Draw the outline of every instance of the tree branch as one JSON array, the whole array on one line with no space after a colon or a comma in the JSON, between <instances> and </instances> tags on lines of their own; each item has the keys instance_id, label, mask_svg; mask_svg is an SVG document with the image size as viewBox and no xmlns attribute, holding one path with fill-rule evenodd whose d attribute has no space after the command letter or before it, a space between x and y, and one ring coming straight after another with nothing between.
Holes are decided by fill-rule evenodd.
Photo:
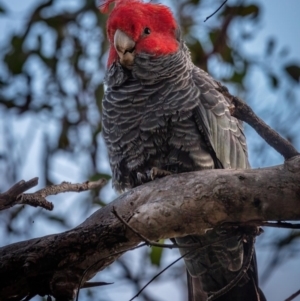
<instances>
[{"instance_id":1,"label":"tree branch","mask_svg":"<svg viewBox=\"0 0 300 301\"><path fill-rule=\"evenodd\" d=\"M115 207L120 217L134 229L143 236L152 241L173 237L204 233L206 229L214 227L224 222L233 222L246 223L250 221L258 225L267 220L272 221L300 220L300 155L279 166L270 168L250 170L210 170L174 175L159 179L131 190L119 197L113 202L93 214L83 223L70 231L9 245L0 249L0 276L1 282L0 299L5 300L15 296L14 300L19 300L33 294L50 294L59 299L74 298L81 278L84 274L83 285L98 272L113 262L124 252L140 243L141 238L123 223L112 211Z\"/></svg>"},{"instance_id":2,"label":"tree branch","mask_svg":"<svg viewBox=\"0 0 300 301\"><path fill-rule=\"evenodd\" d=\"M106 180L102 179L94 182L86 181L88 182L74 184L63 182L58 185L52 185L37 191L33 193L24 194L24 192L38 184L38 178L34 178L26 182L23 180L19 182L12 187L6 192L0 195L0 211L7 209L16 205L28 205L36 207L41 207L48 210L53 210L53 204L47 201L46 197L50 195L54 195L65 192L79 192L88 190L92 189L101 188L106 184Z\"/></svg>"},{"instance_id":3,"label":"tree branch","mask_svg":"<svg viewBox=\"0 0 300 301\"><path fill-rule=\"evenodd\" d=\"M231 108L231 115L247 123L254 128L257 133L272 147L278 152L286 159L289 159L295 156L299 155L299 153L290 142L282 137L275 131L270 127L261 119L259 118L247 104L240 99L229 94L227 88L225 93L232 101L233 106Z\"/></svg>"}]
</instances>

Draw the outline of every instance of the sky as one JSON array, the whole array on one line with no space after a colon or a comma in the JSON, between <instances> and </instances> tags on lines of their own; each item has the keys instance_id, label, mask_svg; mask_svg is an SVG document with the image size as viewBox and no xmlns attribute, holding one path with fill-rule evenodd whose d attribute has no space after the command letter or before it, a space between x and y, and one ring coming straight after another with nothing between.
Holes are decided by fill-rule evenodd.
<instances>
[{"instance_id":1,"label":"sky","mask_svg":"<svg viewBox=\"0 0 300 301\"><path fill-rule=\"evenodd\" d=\"M276 0L266 0L258 2L264 6L260 30L255 39L242 46L248 52L252 54L260 54L265 50L261 47L268 36L275 36L279 48L287 46L289 50L289 57L291 61L298 61L300 64L300 23L299 19L300 7L300 0L294 0L282 1ZM268 281L263 284L263 289L268 299L274 301L283 301L291 294L300 289L299 278L300 280L300 255L299 258L286 258L286 263L271 276ZM37 0L1 0L0 5L2 4L11 12L9 17L0 16L0 47L2 42L8 37L10 32L17 32L22 30L22 25L26 19L26 13ZM258 246L257 250L259 267L263 267L269 258L271 254L270 248L266 248L265 245L258 242ZM259 94L254 91L252 95L256 100L254 104L260 105L261 95L268 88L254 78L252 78L253 83L255 83L254 90L259 86ZM267 166L271 161L274 165L282 163L282 157L275 153L275 151L271 153L269 160L263 161ZM167 295L173 290L172 283L158 289L159 294ZM29 179L36 175L39 171L33 167L28 173L24 168L24 178ZM62 0L60 5L77 5L78 1L72 0ZM285 234L284 230L276 231L267 229L266 232L279 236ZM174 293L173 301L181 300L182 296ZM298 100L296 109L300 109L300 93L298 87ZM274 107L276 104L270 97L270 102ZM54 233L57 229L51 229L50 232ZM300 301L300 297L297 297L294 301ZM70 197L70 207L72 203L72 199ZM72 170L69 174L75 174ZM122 301L126 299L115 299ZM295 128L298 132L299 127ZM250 158L251 156L251 147L250 149ZM37 236L42 234L36 233ZM263 272L263 268L259 271ZM300 144L297 148L300 149ZM60 210L65 210L61 207Z\"/></svg>"}]
</instances>

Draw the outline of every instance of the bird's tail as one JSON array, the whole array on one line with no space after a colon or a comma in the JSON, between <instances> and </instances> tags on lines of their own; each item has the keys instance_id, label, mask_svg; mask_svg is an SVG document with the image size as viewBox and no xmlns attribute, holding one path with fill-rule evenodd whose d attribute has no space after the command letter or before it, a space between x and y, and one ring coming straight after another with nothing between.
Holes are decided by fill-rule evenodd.
<instances>
[{"instance_id":1,"label":"bird's tail","mask_svg":"<svg viewBox=\"0 0 300 301\"><path fill-rule=\"evenodd\" d=\"M255 253L253 259L253 261L249 269L249 272L247 272L249 279L247 282L242 285L241 284L237 284L232 288L225 293L215 297L207 295L204 291L202 286L201 277L192 277L187 270L188 295L188 301L205 301L209 300L222 301L267 301L263 293L258 286L257 279L256 275L253 274L254 270L253 269L256 265Z\"/></svg>"},{"instance_id":2,"label":"bird's tail","mask_svg":"<svg viewBox=\"0 0 300 301\"><path fill-rule=\"evenodd\" d=\"M191 277L191 276L187 270L187 275L188 293L188 301L206 301L207 299L207 295L204 291L202 287L202 284L200 278L195 278Z\"/></svg>"},{"instance_id":3,"label":"bird's tail","mask_svg":"<svg viewBox=\"0 0 300 301\"><path fill-rule=\"evenodd\" d=\"M200 248L185 248L179 251L184 255L185 262L188 272L188 285L189 297L188 301L204 301L208 300L227 301L266 301L266 300L258 285L257 267L256 258L254 250L254 242L255 236L249 235L247 239L243 239L243 235L237 235L238 233L229 231L225 234L216 229L214 229L201 236L189 236L175 239L180 244L199 244Z\"/></svg>"}]
</instances>

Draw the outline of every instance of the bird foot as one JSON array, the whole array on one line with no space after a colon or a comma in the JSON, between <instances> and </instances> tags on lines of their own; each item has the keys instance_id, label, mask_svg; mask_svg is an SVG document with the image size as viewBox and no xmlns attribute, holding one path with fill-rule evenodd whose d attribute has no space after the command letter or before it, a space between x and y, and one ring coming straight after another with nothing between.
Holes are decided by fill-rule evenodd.
<instances>
[{"instance_id":1,"label":"bird foot","mask_svg":"<svg viewBox=\"0 0 300 301\"><path fill-rule=\"evenodd\" d=\"M151 180L155 180L155 179L164 177L172 174L172 173L166 170L161 169L154 167L150 170L150 176Z\"/></svg>"},{"instance_id":2,"label":"bird foot","mask_svg":"<svg viewBox=\"0 0 300 301\"><path fill-rule=\"evenodd\" d=\"M155 180L155 179L164 177L172 174L171 172L159 168L153 167L151 170L144 173L140 172L137 172L136 177L137 177L138 185L144 184L144 183Z\"/></svg>"},{"instance_id":3,"label":"bird foot","mask_svg":"<svg viewBox=\"0 0 300 301\"><path fill-rule=\"evenodd\" d=\"M139 172L137 172L137 180L139 185L145 183L149 181L147 174Z\"/></svg>"}]
</instances>

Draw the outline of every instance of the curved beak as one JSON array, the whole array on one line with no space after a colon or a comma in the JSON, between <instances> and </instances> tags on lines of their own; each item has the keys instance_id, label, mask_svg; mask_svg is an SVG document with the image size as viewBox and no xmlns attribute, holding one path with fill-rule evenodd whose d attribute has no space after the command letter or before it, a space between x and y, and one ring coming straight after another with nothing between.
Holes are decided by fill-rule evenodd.
<instances>
[{"instance_id":1,"label":"curved beak","mask_svg":"<svg viewBox=\"0 0 300 301\"><path fill-rule=\"evenodd\" d=\"M131 70L134 62L134 58L135 52L134 54L135 46L135 42L126 34L122 31L118 29L116 30L114 37L114 45L119 57L121 65Z\"/></svg>"}]
</instances>

